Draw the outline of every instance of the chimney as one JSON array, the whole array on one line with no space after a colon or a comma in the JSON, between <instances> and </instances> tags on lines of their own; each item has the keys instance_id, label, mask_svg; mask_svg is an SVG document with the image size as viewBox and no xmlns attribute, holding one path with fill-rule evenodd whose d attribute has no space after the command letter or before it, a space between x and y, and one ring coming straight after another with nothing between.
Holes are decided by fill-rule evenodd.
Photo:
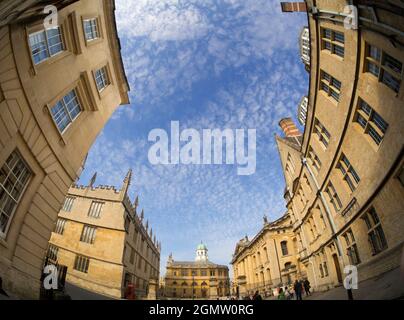
<instances>
[{"instance_id":1,"label":"chimney","mask_svg":"<svg viewBox=\"0 0 404 320\"><path fill-rule=\"evenodd\" d=\"M282 12L305 12L307 11L307 7L305 2L281 2Z\"/></svg>"},{"instance_id":2,"label":"chimney","mask_svg":"<svg viewBox=\"0 0 404 320\"><path fill-rule=\"evenodd\" d=\"M285 137L297 137L302 135L291 118L283 118L285 119L280 120L279 125L282 129L285 135Z\"/></svg>"}]
</instances>

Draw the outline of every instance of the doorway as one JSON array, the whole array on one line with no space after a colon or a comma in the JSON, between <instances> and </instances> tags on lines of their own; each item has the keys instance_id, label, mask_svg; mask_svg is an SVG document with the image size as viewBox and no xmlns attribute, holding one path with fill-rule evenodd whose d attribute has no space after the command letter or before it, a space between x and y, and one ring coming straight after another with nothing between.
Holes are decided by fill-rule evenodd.
<instances>
[{"instance_id":1,"label":"doorway","mask_svg":"<svg viewBox=\"0 0 404 320\"><path fill-rule=\"evenodd\" d=\"M338 282L338 283L342 283L342 281L343 283L341 270L337 254L334 254L332 255L336 271Z\"/></svg>"}]
</instances>

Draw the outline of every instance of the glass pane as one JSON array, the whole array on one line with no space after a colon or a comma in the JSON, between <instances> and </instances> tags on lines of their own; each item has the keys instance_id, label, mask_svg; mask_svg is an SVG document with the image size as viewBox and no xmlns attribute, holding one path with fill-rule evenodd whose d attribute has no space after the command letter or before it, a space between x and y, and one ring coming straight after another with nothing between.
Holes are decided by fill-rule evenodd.
<instances>
[{"instance_id":1,"label":"glass pane","mask_svg":"<svg viewBox=\"0 0 404 320\"><path fill-rule=\"evenodd\" d=\"M372 110L372 109L365 101L361 100L360 101L360 109L364 111L367 115L371 115L370 114Z\"/></svg>"},{"instance_id":2,"label":"glass pane","mask_svg":"<svg viewBox=\"0 0 404 320\"><path fill-rule=\"evenodd\" d=\"M377 77L378 77L380 72L380 68L378 66L371 62L368 62L368 71Z\"/></svg>"},{"instance_id":3,"label":"glass pane","mask_svg":"<svg viewBox=\"0 0 404 320\"><path fill-rule=\"evenodd\" d=\"M359 113L357 116L357 122L362 126L360 127L365 128L367 124L367 122Z\"/></svg>"},{"instance_id":4,"label":"glass pane","mask_svg":"<svg viewBox=\"0 0 404 320\"><path fill-rule=\"evenodd\" d=\"M54 120L60 131L61 132L63 132L70 122L70 120L63 105L61 101L59 101L51 110L52 116Z\"/></svg>"},{"instance_id":5,"label":"glass pane","mask_svg":"<svg viewBox=\"0 0 404 320\"><path fill-rule=\"evenodd\" d=\"M372 118L372 120L380 130L384 133L387 131L388 125L384 120L378 113L374 112Z\"/></svg>"},{"instance_id":6,"label":"glass pane","mask_svg":"<svg viewBox=\"0 0 404 320\"><path fill-rule=\"evenodd\" d=\"M335 32L334 35L334 40L341 43L344 43L344 35L343 33Z\"/></svg>"},{"instance_id":7,"label":"glass pane","mask_svg":"<svg viewBox=\"0 0 404 320\"><path fill-rule=\"evenodd\" d=\"M401 81L392 76L391 74L386 71L383 71L382 80L382 82L392 89L396 92L399 92L400 86Z\"/></svg>"},{"instance_id":8,"label":"glass pane","mask_svg":"<svg viewBox=\"0 0 404 320\"><path fill-rule=\"evenodd\" d=\"M383 64L399 74L401 74L402 68L402 63L396 59L387 54L384 54L384 59Z\"/></svg>"},{"instance_id":9,"label":"glass pane","mask_svg":"<svg viewBox=\"0 0 404 320\"><path fill-rule=\"evenodd\" d=\"M374 46L370 45L369 46L369 56L378 61L382 60L381 59L381 50L378 48Z\"/></svg>"},{"instance_id":10,"label":"glass pane","mask_svg":"<svg viewBox=\"0 0 404 320\"><path fill-rule=\"evenodd\" d=\"M52 56L62 51L63 51L62 39L61 38L60 29L58 28L53 28L55 29L50 29L46 31L46 35L47 37L50 55Z\"/></svg>"},{"instance_id":11,"label":"glass pane","mask_svg":"<svg viewBox=\"0 0 404 320\"><path fill-rule=\"evenodd\" d=\"M334 53L341 57L344 57L344 48L337 45L335 45L334 48Z\"/></svg>"},{"instance_id":12,"label":"glass pane","mask_svg":"<svg viewBox=\"0 0 404 320\"><path fill-rule=\"evenodd\" d=\"M31 34L29 37L29 41L31 49L31 53L35 64L37 64L46 59L49 57L45 36L45 32L38 32L40 33Z\"/></svg>"},{"instance_id":13,"label":"glass pane","mask_svg":"<svg viewBox=\"0 0 404 320\"><path fill-rule=\"evenodd\" d=\"M377 145L379 145L381 142L383 138L379 135L377 131L371 126L369 126L368 133L370 135Z\"/></svg>"}]
</instances>

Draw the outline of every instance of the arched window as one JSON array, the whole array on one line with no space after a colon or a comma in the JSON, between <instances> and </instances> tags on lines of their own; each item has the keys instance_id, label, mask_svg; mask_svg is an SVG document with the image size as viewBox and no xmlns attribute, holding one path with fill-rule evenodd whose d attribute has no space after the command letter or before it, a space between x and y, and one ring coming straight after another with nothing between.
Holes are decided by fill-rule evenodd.
<instances>
[{"instance_id":1,"label":"arched window","mask_svg":"<svg viewBox=\"0 0 404 320\"><path fill-rule=\"evenodd\" d=\"M183 281L181 285L183 286L187 286L187 284L184 280L184 283Z\"/></svg>"},{"instance_id":2,"label":"arched window","mask_svg":"<svg viewBox=\"0 0 404 320\"><path fill-rule=\"evenodd\" d=\"M177 282L175 281L171 284L176 285L177 285Z\"/></svg>"},{"instance_id":3,"label":"arched window","mask_svg":"<svg viewBox=\"0 0 404 320\"><path fill-rule=\"evenodd\" d=\"M207 286L207 284L204 280L201 285L202 286Z\"/></svg>"},{"instance_id":4,"label":"arched window","mask_svg":"<svg viewBox=\"0 0 404 320\"><path fill-rule=\"evenodd\" d=\"M284 256L288 255L288 252L287 241L282 241L281 244L282 255Z\"/></svg>"}]
</instances>

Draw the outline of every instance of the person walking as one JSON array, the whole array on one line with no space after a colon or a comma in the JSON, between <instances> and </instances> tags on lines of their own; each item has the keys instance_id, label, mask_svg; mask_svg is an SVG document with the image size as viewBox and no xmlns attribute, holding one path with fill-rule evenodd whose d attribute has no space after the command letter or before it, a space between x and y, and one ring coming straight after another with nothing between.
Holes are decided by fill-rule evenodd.
<instances>
[{"instance_id":1,"label":"person walking","mask_svg":"<svg viewBox=\"0 0 404 320\"><path fill-rule=\"evenodd\" d=\"M278 288L278 295L277 299L280 300L284 300L286 299L285 294L282 288L280 288L282 287Z\"/></svg>"},{"instance_id":2,"label":"person walking","mask_svg":"<svg viewBox=\"0 0 404 320\"><path fill-rule=\"evenodd\" d=\"M256 291L252 299L253 300L263 300L261 294L260 296L259 291Z\"/></svg>"},{"instance_id":3,"label":"person walking","mask_svg":"<svg viewBox=\"0 0 404 320\"><path fill-rule=\"evenodd\" d=\"M301 282L299 282L296 278L294 285L294 289L296 297L296 300L302 300L302 290L303 290Z\"/></svg>"},{"instance_id":4,"label":"person walking","mask_svg":"<svg viewBox=\"0 0 404 320\"><path fill-rule=\"evenodd\" d=\"M310 296L311 295L310 290L311 288L309 280L306 278L303 283L306 294L306 296Z\"/></svg>"}]
</instances>

